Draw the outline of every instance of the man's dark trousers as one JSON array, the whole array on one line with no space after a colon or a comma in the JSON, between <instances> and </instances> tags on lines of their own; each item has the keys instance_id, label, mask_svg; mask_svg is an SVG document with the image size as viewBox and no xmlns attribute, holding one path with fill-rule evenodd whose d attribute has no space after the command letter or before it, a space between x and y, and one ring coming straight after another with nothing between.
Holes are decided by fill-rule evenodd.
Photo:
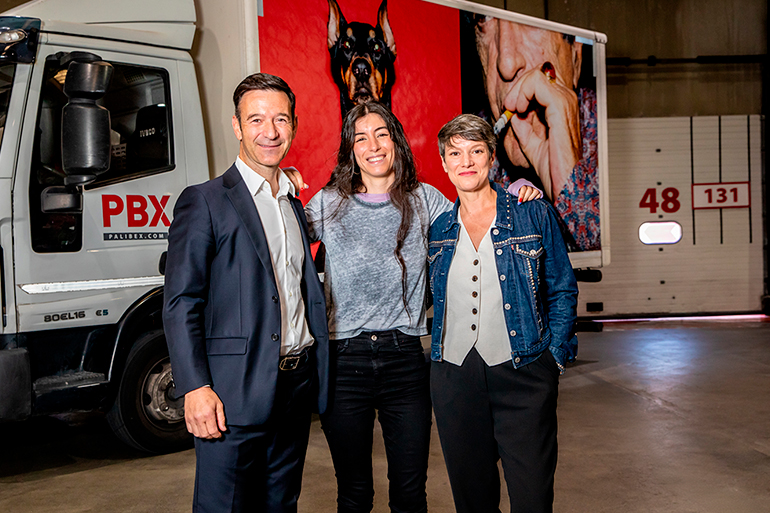
<instances>
[{"instance_id":1,"label":"man's dark trousers","mask_svg":"<svg viewBox=\"0 0 770 513\"><path fill-rule=\"evenodd\" d=\"M307 362L297 369L280 372L273 411L267 423L257 426L228 426L228 430L221 439L211 440L195 439L197 461L194 505L195 511L212 512L230 511L237 512L296 512L311 420L312 364ZM205 482L200 482L201 476L205 476Z\"/></svg>"}]
</instances>

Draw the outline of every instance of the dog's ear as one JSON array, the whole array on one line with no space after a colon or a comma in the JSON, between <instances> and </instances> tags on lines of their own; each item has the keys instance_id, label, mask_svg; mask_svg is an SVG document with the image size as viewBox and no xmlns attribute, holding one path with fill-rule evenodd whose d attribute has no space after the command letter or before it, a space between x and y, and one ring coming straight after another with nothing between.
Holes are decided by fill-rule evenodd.
<instances>
[{"instance_id":1,"label":"dog's ear","mask_svg":"<svg viewBox=\"0 0 770 513\"><path fill-rule=\"evenodd\" d=\"M387 0L383 0L378 11L378 25L383 33L385 42L395 58L396 55L396 47L392 30L388 20L387 5Z\"/></svg>"},{"instance_id":2,"label":"dog's ear","mask_svg":"<svg viewBox=\"0 0 770 513\"><path fill-rule=\"evenodd\" d=\"M340 37L342 28L347 25L346 21L336 0L328 0L329 8L328 33L327 38L327 44L329 49L333 48L336 44Z\"/></svg>"}]
</instances>

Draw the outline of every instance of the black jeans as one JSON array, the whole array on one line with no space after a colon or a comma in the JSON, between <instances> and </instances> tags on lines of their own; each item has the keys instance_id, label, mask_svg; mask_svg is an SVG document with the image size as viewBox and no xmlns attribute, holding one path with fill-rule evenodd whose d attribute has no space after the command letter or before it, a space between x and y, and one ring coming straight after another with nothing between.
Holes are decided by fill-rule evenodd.
<instances>
[{"instance_id":1,"label":"black jeans","mask_svg":"<svg viewBox=\"0 0 770 513\"><path fill-rule=\"evenodd\" d=\"M353 338L337 340L337 353L333 363L334 374L329 407L320 420L330 448L337 479L339 512L370 512L373 506L372 447L375 412L382 428L388 464L389 500L391 511L400 513L427 512L426 486L431 418L431 406L429 388L429 366L419 338L405 335L398 331L383 332L365 332Z\"/></svg>"},{"instance_id":2,"label":"black jeans","mask_svg":"<svg viewBox=\"0 0 770 513\"><path fill-rule=\"evenodd\" d=\"M438 431L457 513L484 513L499 512L500 484L497 461L501 459L512 512L533 513L552 513L554 477L557 461L557 405L559 370L552 354L547 349L538 359L516 370L510 361L493 367L488 366L473 348L460 367L447 362L434 362L431 371L431 389Z\"/></svg>"}]
</instances>

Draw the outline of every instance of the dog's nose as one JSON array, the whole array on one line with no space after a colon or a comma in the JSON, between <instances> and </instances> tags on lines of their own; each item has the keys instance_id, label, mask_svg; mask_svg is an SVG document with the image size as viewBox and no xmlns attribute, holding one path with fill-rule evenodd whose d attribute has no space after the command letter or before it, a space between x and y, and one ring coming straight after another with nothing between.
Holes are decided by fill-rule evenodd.
<instances>
[{"instance_id":1,"label":"dog's nose","mask_svg":"<svg viewBox=\"0 0 770 513\"><path fill-rule=\"evenodd\" d=\"M355 77L358 81L364 81L368 80L371 74L371 69L369 63L363 60L359 60L354 63L352 71Z\"/></svg>"}]
</instances>

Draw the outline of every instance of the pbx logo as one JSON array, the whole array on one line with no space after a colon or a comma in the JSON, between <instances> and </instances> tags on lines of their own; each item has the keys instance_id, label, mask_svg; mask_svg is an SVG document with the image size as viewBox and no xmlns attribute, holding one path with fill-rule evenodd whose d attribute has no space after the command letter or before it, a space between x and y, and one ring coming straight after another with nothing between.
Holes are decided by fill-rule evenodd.
<instances>
[{"instance_id":1,"label":"pbx logo","mask_svg":"<svg viewBox=\"0 0 770 513\"><path fill-rule=\"evenodd\" d=\"M166 207L171 196L165 195L159 198L153 195L126 195L124 200L120 195L102 195L103 226L109 229L112 225L112 217L126 213L128 228L147 227L170 226L170 221L165 212ZM152 207L152 218L148 210L148 206Z\"/></svg>"}]
</instances>

